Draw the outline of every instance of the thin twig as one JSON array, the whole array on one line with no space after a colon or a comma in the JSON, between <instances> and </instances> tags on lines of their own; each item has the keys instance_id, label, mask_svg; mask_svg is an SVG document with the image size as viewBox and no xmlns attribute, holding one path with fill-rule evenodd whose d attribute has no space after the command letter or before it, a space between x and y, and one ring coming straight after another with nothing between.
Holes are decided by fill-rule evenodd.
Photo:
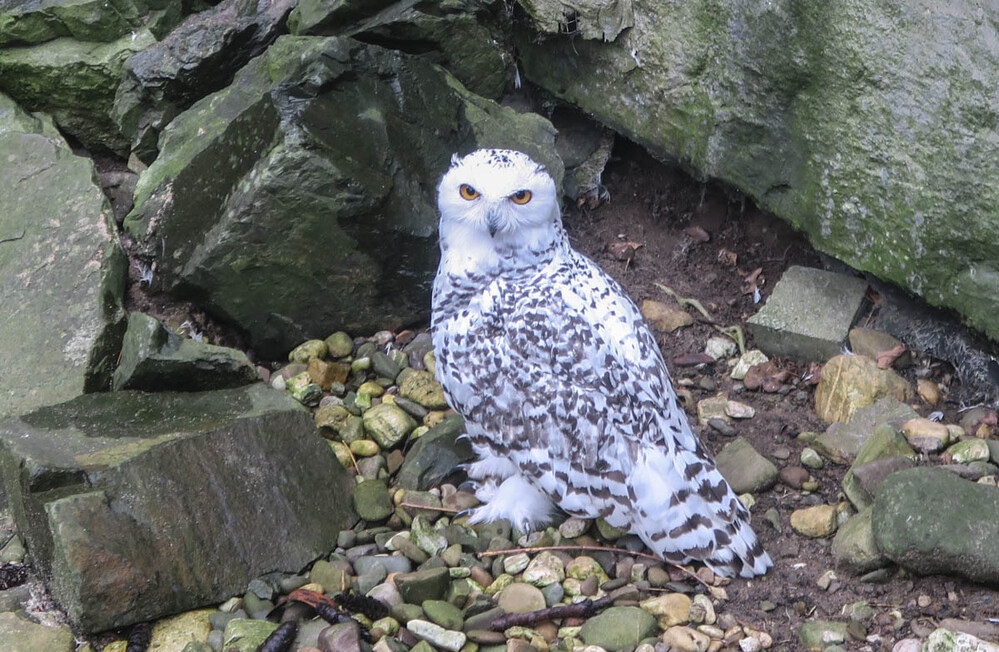
<instances>
[{"instance_id":1,"label":"thin twig","mask_svg":"<svg viewBox=\"0 0 999 652\"><path fill-rule=\"evenodd\" d=\"M683 297L674 290L663 284L656 282L654 285L674 298L681 307L689 306L694 308L699 312L707 319L712 322L715 321L710 314L698 300L690 298Z\"/></svg>"},{"instance_id":2,"label":"thin twig","mask_svg":"<svg viewBox=\"0 0 999 652\"><path fill-rule=\"evenodd\" d=\"M557 550L576 550L602 552L609 552L646 558L661 562L663 560L655 555L606 546L574 545L555 545L553 546L543 546L516 548L486 551L478 553L478 557L491 557L505 554L528 553Z\"/></svg>"},{"instance_id":3,"label":"thin twig","mask_svg":"<svg viewBox=\"0 0 999 652\"><path fill-rule=\"evenodd\" d=\"M727 327L722 327L716 324L712 326L719 332L733 339L737 344L740 354L745 354L745 336L743 330L740 325L735 325Z\"/></svg>"},{"instance_id":4,"label":"thin twig","mask_svg":"<svg viewBox=\"0 0 999 652\"><path fill-rule=\"evenodd\" d=\"M448 508L442 506L422 505L403 502L398 506L404 507L408 507L416 509L423 509L448 513L455 514L459 513L464 510Z\"/></svg>"},{"instance_id":5,"label":"thin twig","mask_svg":"<svg viewBox=\"0 0 999 652\"><path fill-rule=\"evenodd\" d=\"M539 610L521 613L508 614L497 618L491 622L490 627L491 631L503 631L514 626L530 626L545 621L566 618L588 618L600 610L608 606L614 601L610 595L594 600L588 600L570 605L560 605Z\"/></svg>"}]
</instances>

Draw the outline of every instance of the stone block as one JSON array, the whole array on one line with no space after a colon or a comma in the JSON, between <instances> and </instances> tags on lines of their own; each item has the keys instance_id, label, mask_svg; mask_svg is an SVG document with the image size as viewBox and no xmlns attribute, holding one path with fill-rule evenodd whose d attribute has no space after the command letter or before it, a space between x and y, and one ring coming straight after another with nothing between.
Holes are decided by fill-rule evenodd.
<instances>
[{"instance_id":1,"label":"stone block","mask_svg":"<svg viewBox=\"0 0 999 652\"><path fill-rule=\"evenodd\" d=\"M74 625L86 633L119 627L219 602L245 589L249 579L270 571L296 571L334 546L337 533L356 519L349 504L350 479L317 431L307 411L292 399L259 384L239 388L197 393L144 393L128 391L88 395L0 422L0 468L15 520L40 573Z\"/></svg>"},{"instance_id":2,"label":"stone block","mask_svg":"<svg viewBox=\"0 0 999 652\"><path fill-rule=\"evenodd\" d=\"M0 303L3 307L0 332L0 416L15 415L46 405L67 401L85 392L107 388L125 328L124 289L128 262L120 243L110 207L95 179L96 173L91 160L75 155L49 119L27 113L6 96L0 95L0 254Z\"/></svg>"},{"instance_id":3,"label":"stone block","mask_svg":"<svg viewBox=\"0 0 999 652\"><path fill-rule=\"evenodd\" d=\"M787 269L762 309L746 321L758 347L769 356L783 356L799 359L823 361L840 353L866 292L868 282L857 278L816 269L795 266Z\"/></svg>"}]
</instances>

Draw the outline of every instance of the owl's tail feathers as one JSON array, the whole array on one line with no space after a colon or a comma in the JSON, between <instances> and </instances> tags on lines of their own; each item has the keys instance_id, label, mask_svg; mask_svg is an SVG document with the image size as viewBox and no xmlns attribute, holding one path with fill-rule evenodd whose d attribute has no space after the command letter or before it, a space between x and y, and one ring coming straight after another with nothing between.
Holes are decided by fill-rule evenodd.
<instances>
[{"instance_id":1,"label":"owl's tail feathers","mask_svg":"<svg viewBox=\"0 0 999 652\"><path fill-rule=\"evenodd\" d=\"M683 564L693 561L704 563L716 574L727 577L737 576L747 578L764 574L773 564L749 524L749 514L712 462L692 452L680 449L671 457L664 449L647 449L637 462L630 477L635 502L632 512L632 531L639 535L651 549L668 561Z\"/></svg>"}]
</instances>

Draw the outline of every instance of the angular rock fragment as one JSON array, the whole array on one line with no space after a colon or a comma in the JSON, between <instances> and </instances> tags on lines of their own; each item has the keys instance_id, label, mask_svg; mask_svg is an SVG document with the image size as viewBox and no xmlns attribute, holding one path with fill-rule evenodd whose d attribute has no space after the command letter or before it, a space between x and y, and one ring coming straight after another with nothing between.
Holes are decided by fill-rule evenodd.
<instances>
[{"instance_id":1,"label":"angular rock fragment","mask_svg":"<svg viewBox=\"0 0 999 652\"><path fill-rule=\"evenodd\" d=\"M116 91L111 114L121 131L130 141L132 152L147 163L151 163L158 152L157 142L160 131L178 114L206 95L224 88L232 79L235 73L253 57L258 55L280 34L288 13L295 4L292 0L224 0L214 6L191 15L162 39L130 57L125 64L122 81Z\"/></svg>"},{"instance_id":2,"label":"angular rock fragment","mask_svg":"<svg viewBox=\"0 0 999 652\"><path fill-rule=\"evenodd\" d=\"M116 88L121 81L124 62L130 56L155 42L155 37L147 28L141 28L106 43L79 41L66 37L30 46L0 48L0 92L8 94L28 110L49 113L62 130L74 136L88 147L109 149L122 153L127 152L127 142L110 116Z\"/></svg>"},{"instance_id":3,"label":"angular rock fragment","mask_svg":"<svg viewBox=\"0 0 999 652\"><path fill-rule=\"evenodd\" d=\"M848 421L857 410L871 405L883 397L892 397L900 401L910 400L914 395L913 388L900 376L890 369L880 369L875 361L862 356L848 355L837 355L828 361L823 368L822 377L815 391L815 408L818 415L826 422Z\"/></svg>"},{"instance_id":4,"label":"angular rock fragment","mask_svg":"<svg viewBox=\"0 0 999 652\"><path fill-rule=\"evenodd\" d=\"M850 468L845 475L842 482L844 493L859 511L871 505L878 486L893 473L911 467L917 458L915 451L911 448L903 435L890 424L882 424L876 427L859 452Z\"/></svg>"},{"instance_id":5,"label":"angular rock fragment","mask_svg":"<svg viewBox=\"0 0 999 652\"><path fill-rule=\"evenodd\" d=\"M737 437L720 451L716 459L718 469L736 493L754 493L767 490L776 483L779 473L775 465L770 461L758 453L749 441L741 437Z\"/></svg>"},{"instance_id":6,"label":"angular rock fragment","mask_svg":"<svg viewBox=\"0 0 999 652\"><path fill-rule=\"evenodd\" d=\"M819 361L825 360L840 353L863 300L868 283L860 279L817 269L793 266L786 270L762 309L746 321L753 335L757 346L769 356L780 356Z\"/></svg>"},{"instance_id":7,"label":"angular rock fragment","mask_svg":"<svg viewBox=\"0 0 999 652\"><path fill-rule=\"evenodd\" d=\"M877 547L873 534L872 517L872 508L867 508L855 515L839 528L832 542L831 551L837 562L858 574L865 573L886 566L889 562Z\"/></svg>"},{"instance_id":8,"label":"angular rock fragment","mask_svg":"<svg viewBox=\"0 0 999 652\"><path fill-rule=\"evenodd\" d=\"M909 405L892 397L883 397L870 406L857 409L848 421L832 423L826 430L815 439L813 446L826 458L837 464L849 464L854 460L877 426L885 423L900 424L919 416Z\"/></svg>"},{"instance_id":9,"label":"angular rock fragment","mask_svg":"<svg viewBox=\"0 0 999 652\"><path fill-rule=\"evenodd\" d=\"M153 317L140 313L132 313L129 318L119 364L113 376L113 389L133 389L147 391L202 391L210 389L223 389L248 384L258 380L257 372L245 354L238 350L209 344L182 337L170 331Z\"/></svg>"},{"instance_id":10,"label":"angular rock fragment","mask_svg":"<svg viewBox=\"0 0 999 652\"><path fill-rule=\"evenodd\" d=\"M396 485L402 488L426 490L437 485L460 464L470 461L475 458L467 439L458 439L464 432L464 420L456 415L448 418L420 437L408 452L404 461L396 477Z\"/></svg>"}]
</instances>

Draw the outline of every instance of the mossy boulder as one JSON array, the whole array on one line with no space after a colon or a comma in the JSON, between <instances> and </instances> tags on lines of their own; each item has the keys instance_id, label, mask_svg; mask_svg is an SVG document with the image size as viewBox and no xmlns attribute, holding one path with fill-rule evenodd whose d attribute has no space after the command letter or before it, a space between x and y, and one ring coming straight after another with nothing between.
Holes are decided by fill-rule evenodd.
<instances>
[{"instance_id":1,"label":"mossy boulder","mask_svg":"<svg viewBox=\"0 0 999 652\"><path fill-rule=\"evenodd\" d=\"M199 99L226 86L240 68L274 41L284 28L285 18L296 0L224 0L216 5L191 15L156 43L131 56L125 64L122 81L115 94L111 115L124 136L130 140L133 153L147 163L152 163L158 151L158 137L164 126Z\"/></svg>"},{"instance_id":2,"label":"mossy boulder","mask_svg":"<svg viewBox=\"0 0 999 652\"><path fill-rule=\"evenodd\" d=\"M164 9L170 8L169 14L179 15L181 8L180 0L156 0L149 2L142 0L44 0L35 2L6 2L0 6L0 46L25 45L35 44L63 37L70 37L78 41L97 42L110 42L141 28L151 18L162 19L148 15L151 9L164 13Z\"/></svg>"},{"instance_id":3,"label":"mossy boulder","mask_svg":"<svg viewBox=\"0 0 999 652\"><path fill-rule=\"evenodd\" d=\"M452 155L482 146L515 147L538 157L560 182L563 168L553 154L554 130L541 116L519 114L468 92L445 70L423 59L346 39L284 36L239 72L230 87L200 100L163 130L160 156L140 179L125 227L139 242L143 258L158 265L154 288L200 296L209 311L244 328L257 352L266 357L283 355L302 340L325 337L332 330L363 332L397 327L428 316L430 286L437 259L435 188Z\"/></svg>"},{"instance_id":4,"label":"mossy boulder","mask_svg":"<svg viewBox=\"0 0 999 652\"><path fill-rule=\"evenodd\" d=\"M562 0L535 0L522 4L534 20L521 21L515 38L524 77L665 159L733 185L807 234L817 249L915 292L933 304L957 309L976 327L999 340L999 263L994 253L999 245L999 163L994 90L999 84L999 42L993 37L999 7L961 2L942 13L934 0L881 4L863 0L826 3L779 2L766 5L700 0L677 4L653 0L601 3L572 3L572 12Z\"/></svg>"},{"instance_id":5,"label":"mossy boulder","mask_svg":"<svg viewBox=\"0 0 999 652\"><path fill-rule=\"evenodd\" d=\"M124 293L127 265L110 207L99 186L92 160L75 155L48 118L30 115L0 93L0 232L0 302L4 307L4 317L0 322L0 360L0 415L17 414L108 387L125 328Z\"/></svg>"},{"instance_id":6,"label":"mossy boulder","mask_svg":"<svg viewBox=\"0 0 999 652\"><path fill-rule=\"evenodd\" d=\"M994 487L965 480L953 473L939 468L921 467L897 472L889 476L877 489L872 514L873 535L878 548L886 557L906 568L921 574L956 574L978 583L999 586L999 522L993 516L999 512L999 494Z\"/></svg>"},{"instance_id":7,"label":"mossy boulder","mask_svg":"<svg viewBox=\"0 0 999 652\"><path fill-rule=\"evenodd\" d=\"M338 0L300 0L288 18L289 32L300 35L349 36L406 52L416 53L447 68L469 91L497 101L514 75L509 33L510 23L508 4L500 0L465 0L459 1L421 0L405 3L405 8L390 0L357 3Z\"/></svg>"},{"instance_id":8,"label":"mossy boulder","mask_svg":"<svg viewBox=\"0 0 999 652\"><path fill-rule=\"evenodd\" d=\"M180 336L167 328L152 316L137 312L130 315L118 366L113 375L113 389L137 389L147 391L202 391L210 389L222 389L244 385L257 381L259 377L253 365L242 351L215 345Z\"/></svg>"},{"instance_id":9,"label":"mossy boulder","mask_svg":"<svg viewBox=\"0 0 999 652\"><path fill-rule=\"evenodd\" d=\"M77 138L87 147L103 147L121 152L127 151L127 142L110 116L116 89L121 80L124 63L128 57L155 42L155 37L148 29L142 28L107 43L80 41L65 37L34 45L0 48L0 91L9 95L29 111L40 111L50 114L61 129Z\"/></svg>"}]
</instances>

